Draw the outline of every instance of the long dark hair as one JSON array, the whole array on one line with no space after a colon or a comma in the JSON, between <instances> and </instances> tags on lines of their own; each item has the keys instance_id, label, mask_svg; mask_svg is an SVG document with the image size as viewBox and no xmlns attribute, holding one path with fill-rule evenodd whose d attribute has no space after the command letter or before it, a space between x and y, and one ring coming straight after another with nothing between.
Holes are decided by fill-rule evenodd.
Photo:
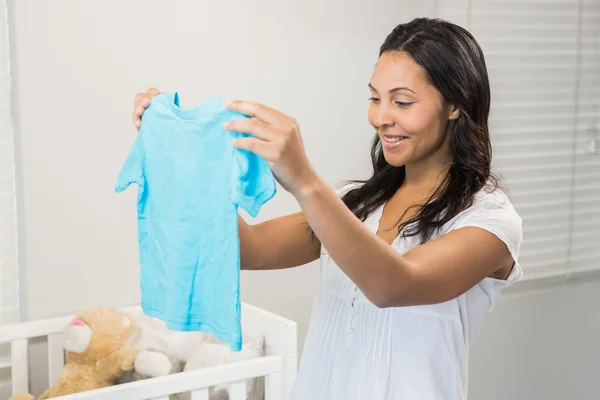
<instances>
[{"instance_id":1,"label":"long dark hair","mask_svg":"<svg viewBox=\"0 0 600 400\"><path fill-rule=\"evenodd\" d=\"M386 38L380 49L379 57L388 52L401 52L410 56L425 72L429 83L437 89L447 103L455 105L460 111L460 117L455 121L454 129L450 134L450 143L453 160L442 183L425 203L417 206L419 210L414 217L400 224L399 231L404 237L419 236L421 243L428 241L434 232L462 211L472 205L475 194L486 186L496 187L498 182L491 172L492 151L488 125L490 106L490 86L483 53L473 36L466 30L454 24L439 19L417 18L408 23L398 25ZM392 197L405 180L405 166L394 167L385 160L379 138L375 135L371 151L373 174L367 181L355 181L359 186L343 195L342 199L358 218L362 220Z\"/></svg>"}]
</instances>

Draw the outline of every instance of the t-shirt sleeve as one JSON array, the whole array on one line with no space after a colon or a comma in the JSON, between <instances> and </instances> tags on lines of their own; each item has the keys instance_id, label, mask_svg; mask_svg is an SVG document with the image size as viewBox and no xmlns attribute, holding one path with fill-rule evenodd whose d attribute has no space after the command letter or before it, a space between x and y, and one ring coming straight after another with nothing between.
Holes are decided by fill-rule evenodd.
<instances>
[{"instance_id":1,"label":"t-shirt sleeve","mask_svg":"<svg viewBox=\"0 0 600 400\"><path fill-rule=\"evenodd\" d=\"M115 188L115 192L121 192L128 188L127 187L133 183L135 183L142 187L144 184L142 169L142 157L141 134L138 135L124 163L118 176Z\"/></svg>"},{"instance_id":2,"label":"t-shirt sleeve","mask_svg":"<svg viewBox=\"0 0 600 400\"><path fill-rule=\"evenodd\" d=\"M483 198L476 200L472 207L467 210L457 217L451 229L454 230L464 227L477 227L485 230L493 234L505 243L515 263L515 269L520 269L519 262L519 252L523 239L522 220L508 199L505 194L497 191L493 193L484 195Z\"/></svg>"},{"instance_id":3,"label":"t-shirt sleeve","mask_svg":"<svg viewBox=\"0 0 600 400\"><path fill-rule=\"evenodd\" d=\"M263 158L249 151L235 148L234 150L231 187L232 201L245 210L253 217L257 216L262 206L274 196L276 192L275 180L270 168Z\"/></svg>"}]
</instances>

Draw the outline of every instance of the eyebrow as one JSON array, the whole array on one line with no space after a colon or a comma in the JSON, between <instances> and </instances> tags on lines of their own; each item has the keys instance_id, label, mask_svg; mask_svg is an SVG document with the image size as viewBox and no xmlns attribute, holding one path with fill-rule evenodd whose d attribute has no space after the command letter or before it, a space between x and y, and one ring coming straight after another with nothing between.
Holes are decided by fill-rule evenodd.
<instances>
[{"instance_id":1,"label":"eyebrow","mask_svg":"<svg viewBox=\"0 0 600 400\"><path fill-rule=\"evenodd\" d=\"M390 94L395 92L404 90L409 91L416 94L414 91L407 87L403 87L397 87L390 90L389 91ZM378 91L369 83L368 85L369 87L370 88L376 92Z\"/></svg>"}]
</instances>

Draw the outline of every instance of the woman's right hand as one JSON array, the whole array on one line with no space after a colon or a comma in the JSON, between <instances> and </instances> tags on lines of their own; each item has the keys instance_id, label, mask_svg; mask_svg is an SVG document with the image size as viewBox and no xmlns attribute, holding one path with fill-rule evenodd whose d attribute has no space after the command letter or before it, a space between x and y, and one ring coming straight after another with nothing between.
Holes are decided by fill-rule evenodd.
<instances>
[{"instance_id":1,"label":"woman's right hand","mask_svg":"<svg viewBox=\"0 0 600 400\"><path fill-rule=\"evenodd\" d=\"M144 112L150 104L153 97L160 94L159 90L155 88L149 88L146 92L142 93L138 93L135 97L134 102L134 111L132 117L132 121L135 128L139 131L141 124L141 119Z\"/></svg>"}]
</instances>

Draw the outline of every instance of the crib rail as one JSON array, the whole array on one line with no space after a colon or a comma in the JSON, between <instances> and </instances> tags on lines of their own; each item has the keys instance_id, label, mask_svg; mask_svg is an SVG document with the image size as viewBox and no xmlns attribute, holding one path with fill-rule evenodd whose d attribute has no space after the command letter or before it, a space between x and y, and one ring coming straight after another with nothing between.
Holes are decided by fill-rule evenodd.
<instances>
[{"instance_id":1,"label":"crib rail","mask_svg":"<svg viewBox=\"0 0 600 400\"><path fill-rule=\"evenodd\" d=\"M257 377L264 377L265 400L280 400L285 398L296 376L297 361L296 338L296 323L256 307L242 303L242 324L245 335L252 336L260 334L265 336L266 356L255 359L150 379L117 385L112 387L61 397L61 399L128 400L168 400L169 394L191 392L191 400L208 400L209 388L217 385L228 384L230 400L246 400L246 380ZM56 382L64 366L64 357L62 333L65 327L73 319L72 315L36 321L0 326L0 343L11 343L11 377L13 394L29 392L30 378L29 346L31 339L42 337L47 338L47 357L48 379L43 386L51 386ZM142 312L138 306L121 309L134 314Z\"/></svg>"},{"instance_id":2,"label":"crib rail","mask_svg":"<svg viewBox=\"0 0 600 400\"><path fill-rule=\"evenodd\" d=\"M230 400L246 400L246 379L265 376L266 380L265 385L265 399L283 400L283 393L279 384L278 379L283 367L283 358L276 356L267 356L256 359L194 371L185 372L147 380L138 381L87 392L59 397L65 400L81 400L85 399L96 400L168 400L168 396L172 394L191 391L192 400L208 400L208 388L215 385L230 384L229 395Z\"/></svg>"}]
</instances>

